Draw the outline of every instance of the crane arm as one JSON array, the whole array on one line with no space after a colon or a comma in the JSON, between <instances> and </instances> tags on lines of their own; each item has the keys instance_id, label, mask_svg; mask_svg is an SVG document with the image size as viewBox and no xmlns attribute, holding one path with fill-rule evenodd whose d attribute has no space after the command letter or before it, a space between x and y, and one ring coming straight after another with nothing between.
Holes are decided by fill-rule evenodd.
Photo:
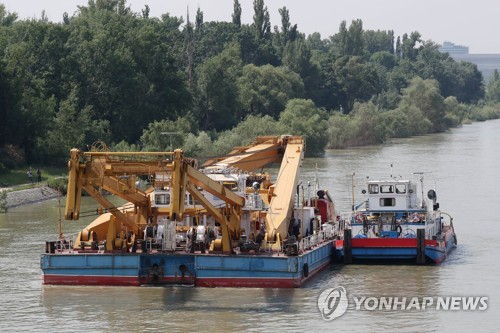
<instances>
[{"instance_id":1,"label":"crane arm","mask_svg":"<svg viewBox=\"0 0 500 333\"><path fill-rule=\"evenodd\" d=\"M263 167L271 163L278 161L283 151L285 141L281 138L277 136L260 136L262 137L257 137L253 143L244 147L236 147L229 153L227 157L214 159L207 161L203 166L209 169L211 168L232 167L246 171L253 171Z\"/></svg>"},{"instance_id":2,"label":"crane arm","mask_svg":"<svg viewBox=\"0 0 500 333\"><path fill-rule=\"evenodd\" d=\"M287 222L291 217L293 208L295 191L298 182L300 166L304 155L304 147L305 145L303 137L289 137L281 164L276 182L270 188L271 197L268 211L266 215L266 231L273 236L268 238L275 238L278 243L281 237L287 234Z\"/></svg>"},{"instance_id":3,"label":"crane arm","mask_svg":"<svg viewBox=\"0 0 500 333\"><path fill-rule=\"evenodd\" d=\"M83 152L75 148L70 151L70 159L68 163L68 181L65 214L65 220L78 220L79 218L82 189L89 190L93 193L96 186L112 193L140 207L146 207L150 204L147 194L135 187L135 176L140 175L152 175L158 172L167 172L172 170L173 166L170 159L174 153L168 152Z\"/></svg>"}]
</instances>

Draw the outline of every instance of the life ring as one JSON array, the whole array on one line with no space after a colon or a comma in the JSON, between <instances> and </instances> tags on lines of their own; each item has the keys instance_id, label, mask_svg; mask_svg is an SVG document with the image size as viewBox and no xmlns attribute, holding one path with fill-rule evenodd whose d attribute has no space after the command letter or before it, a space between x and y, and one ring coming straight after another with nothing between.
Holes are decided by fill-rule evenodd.
<instances>
[{"instance_id":1,"label":"life ring","mask_svg":"<svg viewBox=\"0 0 500 333\"><path fill-rule=\"evenodd\" d=\"M307 278L309 274L308 263L304 263L303 266L303 273L304 277L306 277Z\"/></svg>"}]
</instances>

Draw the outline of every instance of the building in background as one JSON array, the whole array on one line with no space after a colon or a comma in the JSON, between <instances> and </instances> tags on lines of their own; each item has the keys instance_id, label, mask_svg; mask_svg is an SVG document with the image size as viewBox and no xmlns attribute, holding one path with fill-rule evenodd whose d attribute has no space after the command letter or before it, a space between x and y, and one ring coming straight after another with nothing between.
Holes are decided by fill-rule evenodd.
<instances>
[{"instance_id":1,"label":"building in background","mask_svg":"<svg viewBox=\"0 0 500 333\"><path fill-rule=\"evenodd\" d=\"M500 70L500 54L470 54L468 46L458 45L446 41L437 49L443 53L448 53L454 60L459 61L465 61L470 62L477 65L478 70L482 72L485 82L487 82L495 69Z\"/></svg>"},{"instance_id":2,"label":"building in background","mask_svg":"<svg viewBox=\"0 0 500 333\"><path fill-rule=\"evenodd\" d=\"M461 45L457 45L453 43L446 41L437 49L442 53L446 53L446 52L453 56L453 55L458 54L469 54L469 47Z\"/></svg>"}]
</instances>

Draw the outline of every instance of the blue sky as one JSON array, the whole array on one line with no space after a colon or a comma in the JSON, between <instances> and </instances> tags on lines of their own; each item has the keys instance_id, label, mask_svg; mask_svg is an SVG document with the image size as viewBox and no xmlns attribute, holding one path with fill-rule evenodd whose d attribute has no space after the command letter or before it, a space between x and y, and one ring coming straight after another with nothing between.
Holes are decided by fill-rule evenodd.
<instances>
[{"instance_id":1,"label":"blue sky","mask_svg":"<svg viewBox=\"0 0 500 333\"><path fill-rule=\"evenodd\" d=\"M396 35L417 31L421 33L424 40L431 40L437 43L448 41L470 47L470 53L500 53L500 38L496 37L500 30L500 1L492 0L459 1L455 0L352 0L345 1L327 0L264 0L270 13L272 26L281 25L278 9L286 6L289 10L292 24L297 24L300 31L305 33L320 32L323 38L336 33L342 20L347 20L348 26L353 19L361 19L365 29L380 30L394 30ZM138 13L147 3L151 10L150 15L157 17L167 12L174 16L181 16L185 18L188 6L193 19L199 6L203 12L205 21L230 21L233 10L233 0L128 0L127 4ZM8 11L18 13L20 18L39 18L43 9L50 21L60 21L64 12L72 14L76 11L78 5L86 5L88 0L0 0ZM240 0L242 7L242 23L251 23L253 14L253 0Z\"/></svg>"}]
</instances>

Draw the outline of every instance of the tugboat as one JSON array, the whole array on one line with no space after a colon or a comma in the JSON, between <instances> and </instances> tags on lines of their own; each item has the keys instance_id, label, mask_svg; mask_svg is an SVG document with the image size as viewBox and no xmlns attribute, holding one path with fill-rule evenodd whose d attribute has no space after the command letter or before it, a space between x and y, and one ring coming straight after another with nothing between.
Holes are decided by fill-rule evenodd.
<instances>
[{"instance_id":1,"label":"tugboat","mask_svg":"<svg viewBox=\"0 0 500 333\"><path fill-rule=\"evenodd\" d=\"M342 259L344 263L349 264L353 262L374 262L385 263L398 261L413 262L418 264L435 263L441 263L457 245L457 238L454 230L453 219L449 214L440 211L435 189L429 189L427 193L428 200L424 198L424 172L415 172L420 176L421 198L417 193L417 184L407 179L368 180L362 192L367 198L357 205L353 205L351 212L338 217L340 225L344 231L343 240L339 240L336 245L337 257Z\"/></svg>"}]
</instances>

